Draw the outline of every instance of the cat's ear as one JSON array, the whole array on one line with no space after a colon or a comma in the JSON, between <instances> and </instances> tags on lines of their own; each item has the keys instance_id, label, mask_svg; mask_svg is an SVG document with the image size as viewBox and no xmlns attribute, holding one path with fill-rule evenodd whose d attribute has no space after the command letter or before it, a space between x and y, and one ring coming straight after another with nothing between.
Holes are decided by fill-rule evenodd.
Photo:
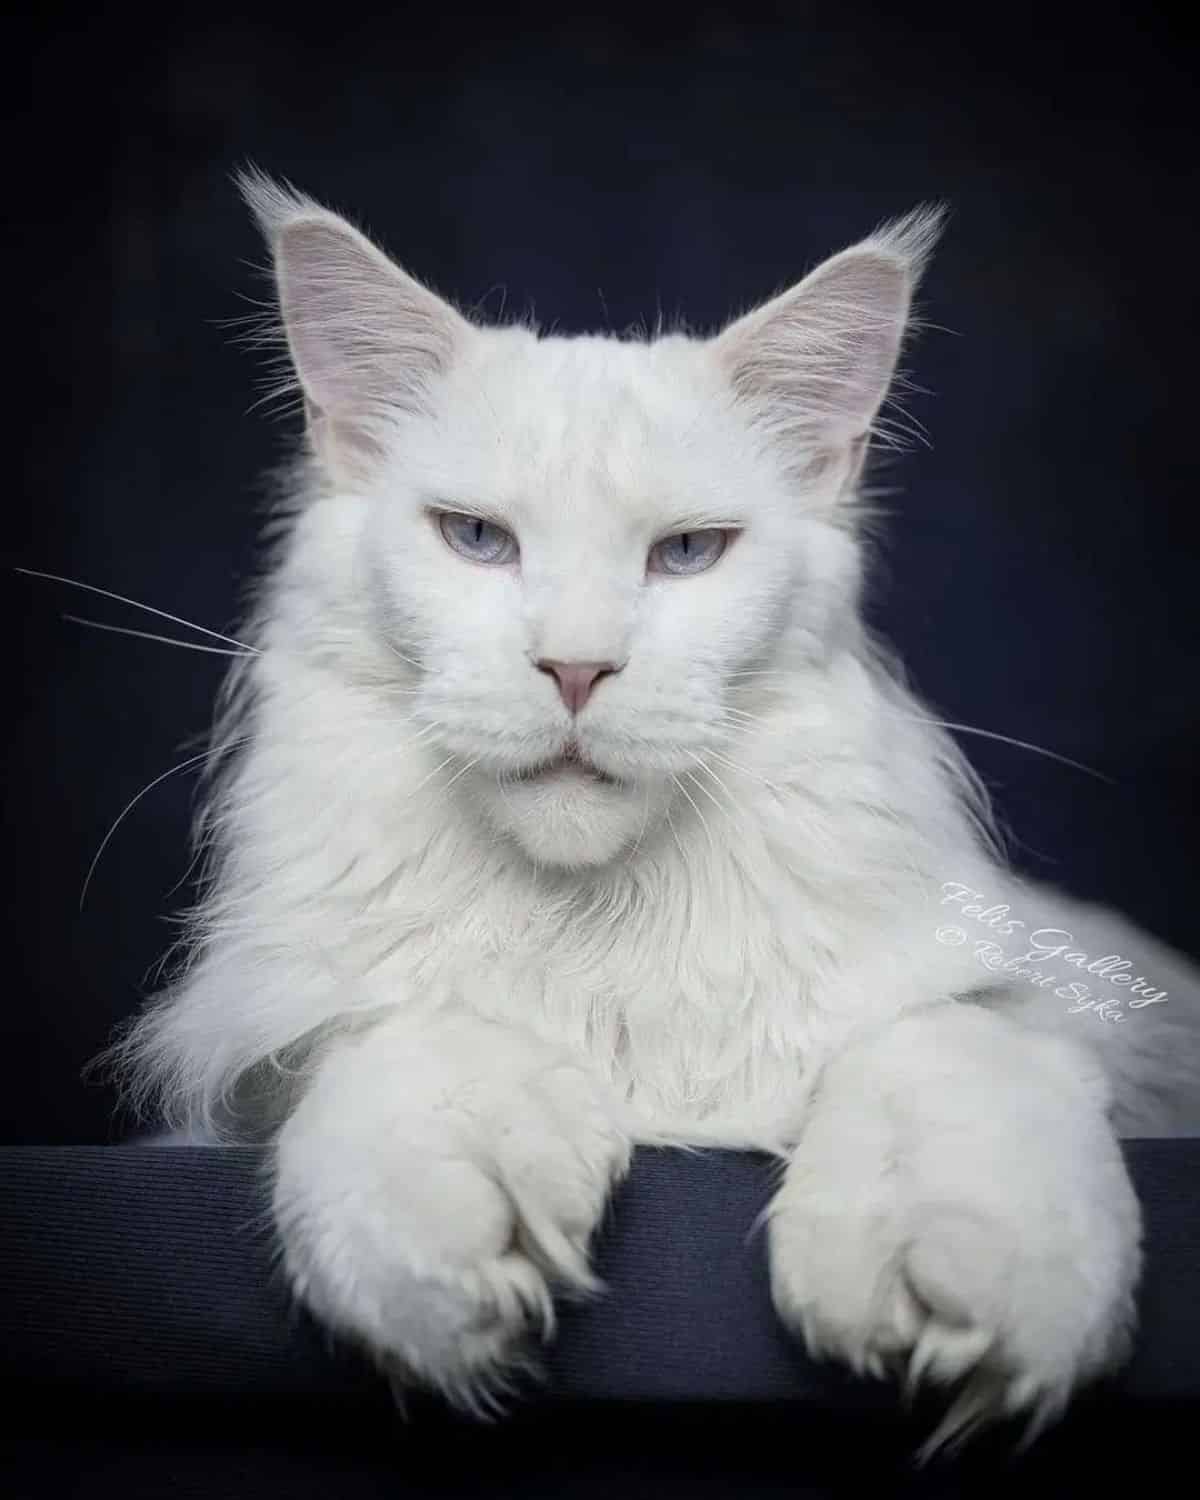
<instances>
[{"instance_id":1,"label":"cat's ear","mask_svg":"<svg viewBox=\"0 0 1200 1500\"><path fill-rule=\"evenodd\" d=\"M731 384L758 424L778 442L788 471L801 483L816 484L835 495L847 492L856 482L875 419L893 376L915 288L942 225L943 210L926 206L878 230L865 240L827 260L796 285L733 323L715 341L715 351Z\"/></svg>"},{"instance_id":2,"label":"cat's ear","mask_svg":"<svg viewBox=\"0 0 1200 1500\"><path fill-rule=\"evenodd\" d=\"M423 409L430 383L449 368L458 350L472 335L471 325L448 304L405 272L344 218L251 169L239 175L238 184L271 248L283 331L304 400L313 444L336 473L357 474L379 454L391 414Z\"/></svg>"}]
</instances>

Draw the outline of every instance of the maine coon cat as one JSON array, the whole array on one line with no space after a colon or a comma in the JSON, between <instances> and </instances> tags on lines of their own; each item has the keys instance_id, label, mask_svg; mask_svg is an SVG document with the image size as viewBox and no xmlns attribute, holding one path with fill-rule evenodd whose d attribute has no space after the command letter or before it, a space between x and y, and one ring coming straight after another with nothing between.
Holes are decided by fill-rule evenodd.
<instances>
[{"instance_id":1,"label":"maine coon cat","mask_svg":"<svg viewBox=\"0 0 1200 1500\"><path fill-rule=\"evenodd\" d=\"M482 1400L550 1320L554 1293L592 1286L588 1240L638 1141L763 1148L787 1162L766 1229L778 1313L814 1353L954 1387L941 1437L1009 1412L1051 1418L1076 1386L1120 1362L1132 1330L1141 1223L1116 1133L1181 1129L1195 1038L1160 987L1179 978L1166 951L1109 918L1099 941L1085 938L1096 917L1014 879L989 834L985 801L962 756L862 627L862 472L939 216L924 210L880 229L713 337L542 337L530 326L481 327L407 275L345 219L255 174L242 183L272 249L286 352L307 414L306 441L277 521L274 557L230 681L214 747L220 776L201 828L211 862L181 973L121 1044L138 1095L174 1123L273 1144L273 1212L291 1288L314 1313L393 1373L467 1403ZM988 963L1000 907L1012 933L1066 931L1074 957L1132 953L1139 980L1088 977L1125 1008L1111 1025L1030 981L1029 965Z\"/></svg>"}]
</instances>

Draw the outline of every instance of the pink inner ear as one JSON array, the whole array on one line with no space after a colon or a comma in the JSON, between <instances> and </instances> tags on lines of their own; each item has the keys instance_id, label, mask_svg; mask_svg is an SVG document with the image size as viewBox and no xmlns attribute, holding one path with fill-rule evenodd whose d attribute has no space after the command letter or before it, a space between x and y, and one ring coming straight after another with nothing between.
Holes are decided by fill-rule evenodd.
<instances>
[{"instance_id":1,"label":"pink inner ear","mask_svg":"<svg viewBox=\"0 0 1200 1500\"><path fill-rule=\"evenodd\" d=\"M451 307L406 274L348 224L332 215L302 218L281 227L276 243L276 266L283 320L298 377L310 407L342 426L365 426L391 409L412 410L421 407L429 382L447 368L465 323Z\"/></svg>"},{"instance_id":2,"label":"pink inner ear","mask_svg":"<svg viewBox=\"0 0 1200 1500\"><path fill-rule=\"evenodd\" d=\"M911 295L940 232L944 213L937 205L921 207L824 263L797 285L734 323L716 341L715 350L728 378L751 413L755 425L771 435L792 475L800 482L828 481L833 461L842 468L841 487L855 480L863 458L863 442L871 431L893 375L909 313Z\"/></svg>"},{"instance_id":3,"label":"pink inner ear","mask_svg":"<svg viewBox=\"0 0 1200 1500\"><path fill-rule=\"evenodd\" d=\"M902 263L868 252L846 252L733 329L732 376L739 393L766 408L771 423L808 433L808 442L844 444L866 432L886 392L899 350L909 299L908 277Z\"/></svg>"}]
</instances>

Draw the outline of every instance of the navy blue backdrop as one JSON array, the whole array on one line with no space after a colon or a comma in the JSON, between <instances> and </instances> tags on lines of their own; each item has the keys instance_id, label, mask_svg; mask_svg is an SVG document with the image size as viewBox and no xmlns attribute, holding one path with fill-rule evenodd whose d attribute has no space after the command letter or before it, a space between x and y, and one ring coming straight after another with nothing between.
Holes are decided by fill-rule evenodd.
<instances>
[{"instance_id":1,"label":"navy blue backdrop","mask_svg":"<svg viewBox=\"0 0 1200 1500\"><path fill-rule=\"evenodd\" d=\"M294 426L252 410L263 372L227 327L261 291L261 251L227 175L249 157L363 220L415 272L463 303L525 308L564 332L653 321L660 310L713 326L891 215L927 198L946 199L953 215L924 293L931 329L913 352L914 412L931 437L890 470L892 516L871 596L874 621L904 652L917 684L947 717L1046 746L1100 769L1107 783L987 739L965 742L993 791L1025 868L1125 909L1177 946L1197 951L1195 765L1198 736L1195 445L1190 428L1196 330L1194 56L1154 11L1123 19L1093 7L1082 30L1066 15L921 6L919 22L884 6L794 4L644 13L637 24L526 9L519 17L420 6L366 19L327 6L240 17L176 5L166 16L25 19L12 33L30 84L11 141L7 359L14 445L25 452L8 493L7 561L105 586L221 630L233 627L253 561L264 470L286 452ZM109 1091L80 1083L79 1068L148 990L150 969L173 935L163 919L188 899L186 838L193 776L171 777L141 800L107 847L81 914L79 886L109 823L142 786L198 749L223 661L65 623L63 612L153 631L146 616L5 570L1 590L10 730L5 781L7 848L4 1140L103 1141L115 1133Z\"/></svg>"}]
</instances>

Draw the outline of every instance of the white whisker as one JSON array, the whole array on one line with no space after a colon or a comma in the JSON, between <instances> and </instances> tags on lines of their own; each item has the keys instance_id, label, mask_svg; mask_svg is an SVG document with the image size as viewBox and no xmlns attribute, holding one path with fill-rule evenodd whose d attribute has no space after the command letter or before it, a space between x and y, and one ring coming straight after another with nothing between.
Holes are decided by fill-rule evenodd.
<instances>
[{"instance_id":1,"label":"white whisker","mask_svg":"<svg viewBox=\"0 0 1200 1500\"><path fill-rule=\"evenodd\" d=\"M62 614L62 619L98 630L140 638L198 652L229 657L243 658L258 654L247 649L232 649L182 641L172 637L92 620L70 614Z\"/></svg>"},{"instance_id":2,"label":"white whisker","mask_svg":"<svg viewBox=\"0 0 1200 1500\"><path fill-rule=\"evenodd\" d=\"M481 757L475 757L464 764L439 790L439 797L443 795L457 780L477 765Z\"/></svg>"},{"instance_id":3,"label":"white whisker","mask_svg":"<svg viewBox=\"0 0 1200 1500\"><path fill-rule=\"evenodd\" d=\"M728 787L720 777L704 759L702 755L692 752L688 752L691 756L704 771L710 776L725 795L728 801L729 807L726 811L732 815L739 813L740 809L736 800ZM703 789L703 784L697 780L696 784ZM714 802L718 800L714 797Z\"/></svg>"},{"instance_id":4,"label":"white whisker","mask_svg":"<svg viewBox=\"0 0 1200 1500\"><path fill-rule=\"evenodd\" d=\"M686 865L686 855L673 821L671 817L669 807L665 807L664 810L666 821L671 832L681 857Z\"/></svg>"},{"instance_id":5,"label":"white whisker","mask_svg":"<svg viewBox=\"0 0 1200 1500\"><path fill-rule=\"evenodd\" d=\"M724 815L729 816L729 809L723 805L702 781L693 772L683 772L683 776L701 793Z\"/></svg>"},{"instance_id":6,"label":"white whisker","mask_svg":"<svg viewBox=\"0 0 1200 1500\"><path fill-rule=\"evenodd\" d=\"M889 708L885 711L912 722L984 737L1038 754L1075 768L1111 785L1115 784L1114 779L1090 766L1038 745L995 732L964 724L931 717L905 714Z\"/></svg>"},{"instance_id":7,"label":"white whisker","mask_svg":"<svg viewBox=\"0 0 1200 1500\"><path fill-rule=\"evenodd\" d=\"M247 741L247 735L222 746L209 748L187 759L161 774L141 789L126 805L106 833L89 866L82 887L79 900L79 910L82 911L93 875L106 848L122 822L137 804L150 792L170 777L200 763L208 761L215 755L224 753Z\"/></svg>"},{"instance_id":8,"label":"white whisker","mask_svg":"<svg viewBox=\"0 0 1200 1500\"><path fill-rule=\"evenodd\" d=\"M649 782L644 784L643 812L638 835L626 859L626 864L630 865L642 843L648 824L650 796Z\"/></svg>"},{"instance_id":9,"label":"white whisker","mask_svg":"<svg viewBox=\"0 0 1200 1500\"><path fill-rule=\"evenodd\" d=\"M708 754L730 769L757 781L769 789L783 796L783 789L777 784L767 779L725 756L716 750L710 749Z\"/></svg>"},{"instance_id":10,"label":"white whisker","mask_svg":"<svg viewBox=\"0 0 1200 1500\"><path fill-rule=\"evenodd\" d=\"M28 576L56 582L81 589L139 609L233 646L251 654L259 654L256 648L236 639L155 607L88 583L42 571L17 566L14 571Z\"/></svg>"},{"instance_id":11,"label":"white whisker","mask_svg":"<svg viewBox=\"0 0 1200 1500\"><path fill-rule=\"evenodd\" d=\"M788 678L791 674L779 669L756 669L736 672L727 675L726 681L737 681L745 679L771 677Z\"/></svg>"},{"instance_id":12,"label":"white whisker","mask_svg":"<svg viewBox=\"0 0 1200 1500\"><path fill-rule=\"evenodd\" d=\"M711 851L716 852L710 828L697 803L684 786L679 777L672 775L671 780L689 803L703 827Z\"/></svg>"},{"instance_id":13,"label":"white whisker","mask_svg":"<svg viewBox=\"0 0 1200 1500\"><path fill-rule=\"evenodd\" d=\"M407 743L411 745L419 743L428 737L434 734L440 729L444 727L440 721L435 721L428 724L421 730L416 733ZM408 716L404 721L411 722L412 716Z\"/></svg>"},{"instance_id":14,"label":"white whisker","mask_svg":"<svg viewBox=\"0 0 1200 1500\"><path fill-rule=\"evenodd\" d=\"M767 722L764 716L750 714L725 705L720 712L723 722L731 723L736 727L747 731L753 729L756 725Z\"/></svg>"},{"instance_id":15,"label":"white whisker","mask_svg":"<svg viewBox=\"0 0 1200 1500\"><path fill-rule=\"evenodd\" d=\"M418 792L443 769L457 758L453 753L448 755L423 778L409 794L409 799Z\"/></svg>"},{"instance_id":16,"label":"white whisker","mask_svg":"<svg viewBox=\"0 0 1200 1500\"><path fill-rule=\"evenodd\" d=\"M415 659L403 653L389 641L385 640L384 643L389 652L407 665L417 669L421 669L421 663Z\"/></svg>"}]
</instances>

